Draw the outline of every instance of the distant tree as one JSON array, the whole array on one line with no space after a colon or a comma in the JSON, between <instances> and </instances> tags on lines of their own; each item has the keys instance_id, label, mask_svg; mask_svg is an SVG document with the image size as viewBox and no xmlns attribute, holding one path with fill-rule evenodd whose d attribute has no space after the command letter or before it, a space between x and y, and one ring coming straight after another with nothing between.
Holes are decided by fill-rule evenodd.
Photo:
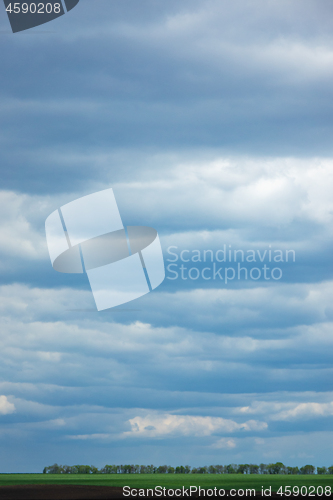
<instances>
[{"instance_id":1,"label":"distant tree","mask_svg":"<svg viewBox=\"0 0 333 500\"><path fill-rule=\"evenodd\" d=\"M237 471L237 467L238 469L237 465L233 464L226 465L224 469L226 474L235 474Z\"/></svg>"},{"instance_id":2,"label":"distant tree","mask_svg":"<svg viewBox=\"0 0 333 500\"><path fill-rule=\"evenodd\" d=\"M79 474L90 474L92 471L91 466L87 465L76 465L78 475Z\"/></svg>"},{"instance_id":3,"label":"distant tree","mask_svg":"<svg viewBox=\"0 0 333 500\"><path fill-rule=\"evenodd\" d=\"M136 466L134 465L128 464L123 466L123 473L127 474L131 474L135 473L136 470Z\"/></svg>"},{"instance_id":4,"label":"distant tree","mask_svg":"<svg viewBox=\"0 0 333 500\"><path fill-rule=\"evenodd\" d=\"M128 465L124 465L124 472L128 474L132 474L134 469L134 465L126 464Z\"/></svg>"},{"instance_id":5,"label":"distant tree","mask_svg":"<svg viewBox=\"0 0 333 500\"><path fill-rule=\"evenodd\" d=\"M248 467L248 473L253 474L258 474L259 472L259 466L254 464L250 464Z\"/></svg>"},{"instance_id":6,"label":"distant tree","mask_svg":"<svg viewBox=\"0 0 333 500\"><path fill-rule=\"evenodd\" d=\"M300 473L298 472L300 472L298 467L294 467L288 466L289 467L285 467L285 473L289 475L296 475Z\"/></svg>"},{"instance_id":7,"label":"distant tree","mask_svg":"<svg viewBox=\"0 0 333 500\"><path fill-rule=\"evenodd\" d=\"M278 462L275 464L277 469L278 469L278 474L286 474L286 467L282 462Z\"/></svg>"},{"instance_id":8,"label":"distant tree","mask_svg":"<svg viewBox=\"0 0 333 500\"><path fill-rule=\"evenodd\" d=\"M45 473L54 474L60 474L62 471L62 467L55 463L51 466L47 467L44 468L45 472Z\"/></svg>"},{"instance_id":9,"label":"distant tree","mask_svg":"<svg viewBox=\"0 0 333 500\"><path fill-rule=\"evenodd\" d=\"M115 465L105 465L100 471L101 473L108 474L116 474L117 472L117 466Z\"/></svg>"},{"instance_id":10,"label":"distant tree","mask_svg":"<svg viewBox=\"0 0 333 500\"><path fill-rule=\"evenodd\" d=\"M237 470L236 470L238 474L247 474L249 469L249 465L247 464L240 464L239 466L238 464Z\"/></svg>"},{"instance_id":11,"label":"distant tree","mask_svg":"<svg viewBox=\"0 0 333 500\"><path fill-rule=\"evenodd\" d=\"M272 463L267 465L267 469L269 474L284 474L285 472L285 467L283 463L281 462L274 463Z\"/></svg>"},{"instance_id":12,"label":"distant tree","mask_svg":"<svg viewBox=\"0 0 333 500\"><path fill-rule=\"evenodd\" d=\"M67 474L74 474L78 473L77 468L77 466L71 466L65 465L63 466L62 467L62 473Z\"/></svg>"},{"instance_id":13,"label":"distant tree","mask_svg":"<svg viewBox=\"0 0 333 500\"><path fill-rule=\"evenodd\" d=\"M260 474L266 474L268 473L267 466L266 464L261 463L259 466L259 470Z\"/></svg>"},{"instance_id":14,"label":"distant tree","mask_svg":"<svg viewBox=\"0 0 333 500\"><path fill-rule=\"evenodd\" d=\"M300 468L300 473L303 474L314 474L315 472L315 467L311 465L306 465Z\"/></svg>"},{"instance_id":15,"label":"distant tree","mask_svg":"<svg viewBox=\"0 0 333 500\"><path fill-rule=\"evenodd\" d=\"M181 465L175 468L170 466L164 465L157 467L153 465L135 465L131 464L119 465L105 465L100 471L96 466L82 465L74 465L74 466L54 464L43 468L43 474L95 474L99 473L108 474L151 474L155 473L182 474L203 474L207 473L214 474L259 474L287 474L291 475L302 474L315 474L316 468L312 465L306 465L301 468L286 466L281 462L267 464L261 463L259 466L255 464L245 464L214 465L192 468L188 465L185 466ZM321 475L324 474L333 474L333 465L327 468L323 466L317 468L317 473Z\"/></svg>"}]
</instances>

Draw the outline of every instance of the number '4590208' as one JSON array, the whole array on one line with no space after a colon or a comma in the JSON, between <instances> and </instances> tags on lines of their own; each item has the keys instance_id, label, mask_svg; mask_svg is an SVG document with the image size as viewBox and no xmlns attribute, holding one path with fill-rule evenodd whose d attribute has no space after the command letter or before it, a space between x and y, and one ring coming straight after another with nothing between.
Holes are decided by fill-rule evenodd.
<instances>
[{"instance_id":1,"label":"number '4590208'","mask_svg":"<svg viewBox=\"0 0 333 500\"><path fill-rule=\"evenodd\" d=\"M331 496L332 490L332 486L324 486L318 485L320 486L300 486L302 487L296 486L282 486L278 489L277 494L278 495L289 497L290 496L300 496L305 497L303 496L312 497Z\"/></svg>"},{"instance_id":2,"label":"number '4590208'","mask_svg":"<svg viewBox=\"0 0 333 500\"><path fill-rule=\"evenodd\" d=\"M50 3L31 3L29 4L25 2L21 4L22 3L15 2L14 4L10 3L5 10L9 13L29 13L33 14L38 13L42 14L46 13L49 14L53 13L57 14L61 12L61 3L55 3L54 5Z\"/></svg>"}]
</instances>

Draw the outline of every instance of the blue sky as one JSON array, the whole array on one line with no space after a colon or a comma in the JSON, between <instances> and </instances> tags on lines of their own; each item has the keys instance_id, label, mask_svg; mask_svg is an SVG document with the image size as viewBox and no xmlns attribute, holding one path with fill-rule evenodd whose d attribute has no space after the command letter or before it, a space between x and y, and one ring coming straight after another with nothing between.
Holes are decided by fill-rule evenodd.
<instances>
[{"instance_id":1,"label":"blue sky","mask_svg":"<svg viewBox=\"0 0 333 500\"><path fill-rule=\"evenodd\" d=\"M0 468L1 472L40 472L45 465L87 463L102 466L115 463L189 465L284 462L289 465L331 465L333 403L332 374L333 269L332 265L333 109L333 6L328 0L263 1L179 0L81 1L70 13L48 24L13 35L4 11L0 19L0 125L1 184L0 291ZM274 263L283 272L280 280L172 280L170 274L157 290L119 309L95 313L92 295L85 276L63 275L51 269L43 226L50 212L78 197L112 186L125 225L152 225L159 233L167 266L170 245L178 250L238 249L295 251L295 262ZM202 270L206 263L182 264ZM262 262L246 263L248 271Z\"/></svg>"}]
</instances>

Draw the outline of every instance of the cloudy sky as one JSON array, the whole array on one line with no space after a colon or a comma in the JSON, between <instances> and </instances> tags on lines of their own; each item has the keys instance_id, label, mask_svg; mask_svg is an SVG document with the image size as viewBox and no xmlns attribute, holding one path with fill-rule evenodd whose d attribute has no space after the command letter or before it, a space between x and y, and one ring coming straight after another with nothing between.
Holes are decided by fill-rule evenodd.
<instances>
[{"instance_id":1,"label":"cloudy sky","mask_svg":"<svg viewBox=\"0 0 333 500\"><path fill-rule=\"evenodd\" d=\"M13 35L2 5L0 20L0 125L1 184L0 289L0 426L0 472L38 472L51 463L104 465L124 463L186 465L283 462L288 465L331 465L333 405L332 368L333 332L332 199L333 177L333 7L330 0L180 0L81 0L77 7L56 21ZM86 276L55 273L50 264L43 225L50 212L78 197L112 186L125 225L150 225L159 232L165 258L166 279L157 290L127 305L97 313ZM239 249L237 261L225 262L220 257ZM238 277L238 263L244 268Z\"/></svg>"}]
</instances>

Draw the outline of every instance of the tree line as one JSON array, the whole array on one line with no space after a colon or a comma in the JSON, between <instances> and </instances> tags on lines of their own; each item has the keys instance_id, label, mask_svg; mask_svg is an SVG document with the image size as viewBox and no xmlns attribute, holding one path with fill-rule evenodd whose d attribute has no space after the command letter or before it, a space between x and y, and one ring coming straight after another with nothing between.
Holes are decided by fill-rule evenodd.
<instances>
[{"instance_id":1,"label":"tree line","mask_svg":"<svg viewBox=\"0 0 333 500\"><path fill-rule=\"evenodd\" d=\"M262 474L288 474L293 475L316 474L333 474L333 466L327 467L316 467L312 465L306 465L300 468L296 467L285 466L281 461L276 463L255 465L257 464L245 464L213 465L200 467L180 466L175 467L164 465L157 467L153 465L106 465L100 469L94 466L84 465L77 465L71 466L54 464L43 469L43 474L152 474L156 473L171 474Z\"/></svg>"}]
</instances>

